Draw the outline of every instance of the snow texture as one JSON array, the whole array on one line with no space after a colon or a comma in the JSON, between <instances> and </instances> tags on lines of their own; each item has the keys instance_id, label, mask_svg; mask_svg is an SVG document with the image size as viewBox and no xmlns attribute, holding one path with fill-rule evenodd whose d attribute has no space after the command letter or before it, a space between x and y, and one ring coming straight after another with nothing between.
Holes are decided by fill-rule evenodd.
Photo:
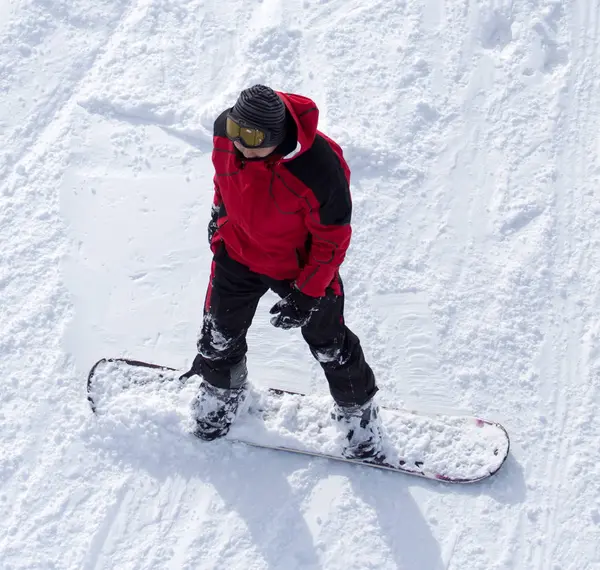
<instances>
[{"instance_id":1,"label":"snow texture","mask_svg":"<svg viewBox=\"0 0 600 570\"><path fill-rule=\"evenodd\" d=\"M97 0L0 0L0 473L0 566L2 570L207 569L598 570L600 563L600 191L600 2L409 0ZM344 464L218 442L205 445L172 435L181 425L179 412L155 391L112 418L93 416L86 401L84 378L99 357L123 355L184 369L193 359L211 260L205 238L212 200L211 136L213 119L255 81L313 97L320 109L320 128L340 143L352 170L353 239L343 270L348 325L358 334L377 377L381 405L485 417L505 424L513 443L508 462L495 477L474 487L457 487ZM258 387L271 386L328 396L322 373L297 332L275 330L267 315L276 297L267 295L249 334L249 380ZM191 387L177 396L192 399Z\"/></svg>"}]
</instances>

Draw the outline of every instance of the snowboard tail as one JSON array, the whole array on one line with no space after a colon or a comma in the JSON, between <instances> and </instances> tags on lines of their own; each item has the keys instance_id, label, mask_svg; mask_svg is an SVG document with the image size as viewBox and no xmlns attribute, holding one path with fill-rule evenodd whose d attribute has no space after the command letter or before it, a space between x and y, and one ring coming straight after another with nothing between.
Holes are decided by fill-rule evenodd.
<instances>
[{"instance_id":1,"label":"snowboard tail","mask_svg":"<svg viewBox=\"0 0 600 570\"><path fill-rule=\"evenodd\" d=\"M112 363L136 367L149 369L155 372L155 375L148 375L136 378L134 385L142 385L149 383L168 381L170 382L174 381L173 373L175 373L176 369L169 367L126 358L102 358L93 365L88 374L87 383L87 398L93 412L97 413L97 398L94 389L94 379L99 368L101 369L107 365ZM188 378L185 374L178 377L177 380L183 384Z\"/></svg>"},{"instance_id":2,"label":"snowboard tail","mask_svg":"<svg viewBox=\"0 0 600 570\"><path fill-rule=\"evenodd\" d=\"M312 396L282 390L251 387L249 410L237 419L224 439L253 446L359 464L452 483L471 483L488 478L500 469L508 456L510 444L506 430L498 423L470 416L432 415L403 410L381 409L381 418L385 434L383 454L376 458L352 459L342 457L344 435L329 418L330 397ZM93 413L110 413L109 402L125 393L131 394L131 388L150 386L154 389L164 390L167 385L176 390L182 388L191 377L190 373L183 374L170 367L122 358L100 359L90 370L87 381L87 397ZM187 409L178 407L177 412L183 424L187 416ZM147 391L137 389L136 393L142 401Z\"/></svg>"}]
</instances>

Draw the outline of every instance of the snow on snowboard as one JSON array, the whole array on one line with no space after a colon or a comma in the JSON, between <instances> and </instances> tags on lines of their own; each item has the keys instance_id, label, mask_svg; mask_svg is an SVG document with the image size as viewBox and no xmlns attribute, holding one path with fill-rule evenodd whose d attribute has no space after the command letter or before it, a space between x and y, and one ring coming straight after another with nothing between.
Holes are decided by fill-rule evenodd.
<instances>
[{"instance_id":1,"label":"snow on snowboard","mask_svg":"<svg viewBox=\"0 0 600 570\"><path fill-rule=\"evenodd\" d=\"M410 411L381 408L381 417L384 430L384 458L357 460L344 458L341 454L344 435L329 418L330 396L312 396L272 389L252 387L247 408L238 418L224 439L259 447L309 455L375 467L437 480L456 483L467 483L479 481L496 473L506 460L509 450L509 437L503 426L494 422L469 416L433 415ZM168 367L131 360L118 358L100 360L91 368L87 384L88 400L95 414L110 414L111 408L119 398L124 399L124 405L139 406L142 401L157 390L162 393L157 405L166 405L166 385L173 406L182 423L187 422L189 399L172 400L189 379L181 377L181 372Z\"/></svg>"}]
</instances>

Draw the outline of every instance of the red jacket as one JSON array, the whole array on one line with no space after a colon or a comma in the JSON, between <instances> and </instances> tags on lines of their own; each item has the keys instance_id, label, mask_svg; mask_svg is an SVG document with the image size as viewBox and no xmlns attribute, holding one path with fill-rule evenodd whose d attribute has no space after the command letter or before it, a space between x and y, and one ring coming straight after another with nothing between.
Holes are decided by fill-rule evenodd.
<instances>
[{"instance_id":1,"label":"red jacket","mask_svg":"<svg viewBox=\"0 0 600 570\"><path fill-rule=\"evenodd\" d=\"M298 133L296 150L284 156L274 154L262 161L246 161L225 134L226 110L215 122L212 158L215 170L214 183L215 188L214 205L218 210L218 228L213 237L212 246L214 252L218 242L223 241L230 257L248 267L253 271L280 280L294 280L298 288L307 295L317 297L325 295L326 287L331 286L339 295L338 269L344 259L351 237L351 199L349 187L350 172L340 147L333 141L317 130L318 110L313 101L300 95L279 93L296 125Z\"/></svg>"}]
</instances>

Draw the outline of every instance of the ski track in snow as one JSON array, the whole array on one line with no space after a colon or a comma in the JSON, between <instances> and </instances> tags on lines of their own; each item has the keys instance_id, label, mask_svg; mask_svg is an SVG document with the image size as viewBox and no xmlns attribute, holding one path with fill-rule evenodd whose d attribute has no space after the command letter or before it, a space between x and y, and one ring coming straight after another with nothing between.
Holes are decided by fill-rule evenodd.
<instances>
[{"instance_id":1,"label":"ski track in snow","mask_svg":"<svg viewBox=\"0 0 600 570\"><path fill-rule=\"evenodd\" d=\"M0 423L0 565L3 570L72 569L313 568L437 570L594 570L600 567L600 470L598 466L600 382L600 10L600 3L410 0L239 1L190 0L0 1ZM497 477L475 487L458 488L387 473L220 442L202 445L186 437L176 418L149 399L111 421L92 417L85 398L85 373L98 357L124 355L180 367L191 363L210 263L205 235L212 195L211 134L214 117L254 81L309 95L320 105L320 128L341 143L353 172L354 237L344 269L348 322L360 337L379 380L383 404L469 412L501 421L512 436L512 456ZM325 382L298 334L275 330L268 323L269 294L261 304L249 338L251 376L257 384L326 394Z\"/></svg>"}]
</instances>

